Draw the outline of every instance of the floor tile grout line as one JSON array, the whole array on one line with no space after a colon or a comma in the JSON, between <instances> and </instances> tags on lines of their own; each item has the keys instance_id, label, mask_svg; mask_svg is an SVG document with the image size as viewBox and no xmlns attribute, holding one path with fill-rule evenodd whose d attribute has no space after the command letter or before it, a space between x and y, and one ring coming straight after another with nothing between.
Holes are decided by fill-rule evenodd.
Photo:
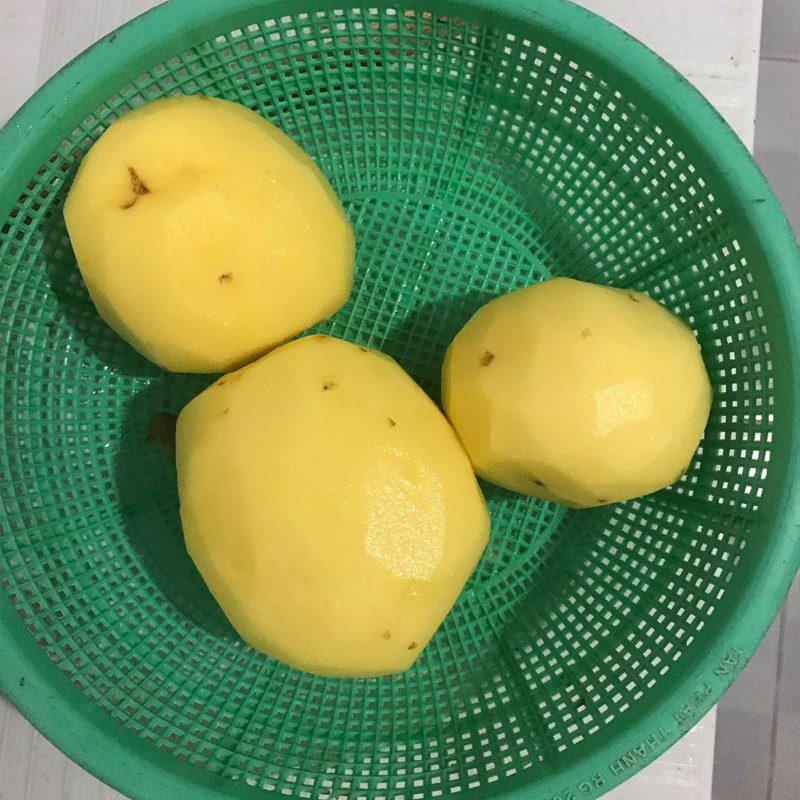
<instances>
[{"instance_id":1,"label":"floor tile grout line","mask_svg":"<svg viewBox=\"0 0 800 800\"><path fill-rule=\"evenodd\" d=\"M787 611L787 605L785 601L781 608L778 634L777 649L776 677L773 698L772 721L771 720L769 755L769 770L767 780L766 800L773 800L773 790L776 761L777 740L780 694L783 666L783 650Z\"/></svg>"},{"instance_id":2,"label":"floor tile grout line","mask_svg":"<svg viewBox=\"0 0 800 800\"><path fill-rule=\"evenodd\" d=\"M759 60L764 61L775 63L783 63L800 64L800 57L790 56L780 56L764 55L762 54Z\"/></svg>"}]
</instances>

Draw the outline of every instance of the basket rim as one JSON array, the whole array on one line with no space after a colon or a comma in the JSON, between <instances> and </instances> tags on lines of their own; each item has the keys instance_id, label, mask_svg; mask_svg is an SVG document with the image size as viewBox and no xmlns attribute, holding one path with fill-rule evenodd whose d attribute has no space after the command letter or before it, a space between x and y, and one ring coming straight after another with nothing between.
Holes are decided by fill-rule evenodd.
<instances>
[{"instance_id":1,"label":"basket rim","mask_svg":"<svg viewBox=\"0 0 800 800\"><path fill-rule=\"evenodd\" d=\"M761 640L790 585L800 562L800 325L788 324L788 310L800 308L800 251L778 201L737 135L694 87L650 49L608 21L566 0L539 0L534 6L525 0L407 0L401 7L421 11L441 8L442 13L469 13L488 24L501 13L510 23L527 21L557 36L607 65L610 71L656 102L731 192L742 199L742 223L750 227L768 260L787 321L785 328L789 365L789 439L784 481L770 538L772 546L758 563L752 580L707 652L689 670L676 666L676 685L641 717L556 773L543 778L536 788L544 796L596 798L662 754L708 711L743 668ZM281 799L281 793L244 785L194 767L149 744L94 705L47 658L4 595L0 603L0 690L47 739L90 773L136 800L160 800L168 795L178 800L221 800L232 797ZM25 103L0 132L0 217L4 218L17 198L11 176L32 174L55 134L66 135L82 110L89 114L108 95L107 86L122 86L132 77L126 65L130 58L155 62L196 44L196 34L210 22L234 29L245 14L263 19L273 12L344 7L332 0L302 3L298 0L175 0L151 9L95 43L58 72ZM482 787L462 792L465 796L528 800L530 787L523 772L501 792ZM637 750L636 765L631 771L617 771L612 766L620 756Z\"/></svg>"}]
</instances>

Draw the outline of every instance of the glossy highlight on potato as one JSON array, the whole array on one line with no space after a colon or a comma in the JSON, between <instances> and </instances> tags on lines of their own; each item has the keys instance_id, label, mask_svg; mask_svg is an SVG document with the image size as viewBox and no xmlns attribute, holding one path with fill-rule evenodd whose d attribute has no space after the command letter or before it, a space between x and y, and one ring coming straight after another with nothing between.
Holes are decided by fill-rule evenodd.
<instances>
[{"instance_id":1,"label":"glossy highlight on potato","mask_svg":"<svg viewBox=\"0 0 800 800\"><path fill-rule=\"evenodd\" d=\"M454 603L488 541L489 515L468 459L452 428L433 402L392 359L376 351L324 335L312 335L283 345L250 366L223 377L187 405L177 424L177 462L181 517L188 551L231 623L249 644L291 666L321 675L363 677L402 672L415 661Z\"/></svg>"},{"instance_id":2,"label":"glossy highlight on potato","mask_svg":"<svg viewBox=\"0 0 800 800\"><path fill-rule=\"evenodd\" d=\"M575 507L599 506L644 495L675 483L687 471L704 431L712 400L711 386L693 331L683 322L645 294L558 277L499 297L480 308L456 336L446 355L442 376L443 405L480 476L508 489Z\"/></svg>"},{"instance_id":3,"label":"glossy highlight on potato","mask_svg":"<svg viewBox=\"0 0 800 800\"><path fill-rule=\"evenodd\" d=\"M100 316L136 349L166 370L187 372L221 372L241 366L338 310L349 297L353 276L354 238L352 229L328 181L305 152L270 122L237 103L195 95L160 99L144 105L114 121L84 157L65 204L64 217L81 273Z\"/></svg>"}]
</instances>

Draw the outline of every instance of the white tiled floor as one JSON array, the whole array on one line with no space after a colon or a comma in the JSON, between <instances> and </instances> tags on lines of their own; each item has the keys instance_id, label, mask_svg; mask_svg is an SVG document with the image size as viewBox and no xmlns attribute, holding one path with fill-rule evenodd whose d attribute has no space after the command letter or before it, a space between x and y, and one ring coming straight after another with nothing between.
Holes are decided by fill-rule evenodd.
<instances>
[{"instance_id":1,"label":"white tiled floor","mask_svg":"<svg viewBox=\"0 0 800 800\"><path fill-rule=\"evenodd\" d=\"M761 59L778 58L793 59L797 62L800 49L800 6L797 0L765 0L763 12L761 54Z\"/></svg>"},{"instance_id":2,"label":"white tiled floor","mask_svg":"<svg viewBox=\"0 0 800 800\"><path fill-rule=\"evenodd\" d=\"M774 58L762 58L760 64L756 122L755 155L759 164L781 200L796 233L800 236L800 55L793 61ZM800 0L793 0L797 6L797 20L795 26L800 30Z\"/></svg>"},{"instance_id":3,"label":"white tiled floor","mask_svg":"<svg viewBox=\"0 0 800 800\"><path fill-rule=\"evenodd\" d=\"M797 579L784 609L783 634L779 647L780 656L775 707L777 711L773 728L773 761L776 766L771 772L771 800L796 800L800 795L800 580ZM785 765L785 770L777 765Z\"/></svg>"},{"instance_id":4,"label":"white tiled floor","mask_svg":"<svg viewBox=\"0 0 800 800\"><path fill-rule=\"evenodd\" d=\"M719 705L713 800L798 800L800 796L800 580L750 665ZM800 0L764 0L755 156L779 196L796 231L800 236ZM93 18L75 26L75 3L40 0L25 0L25 24L38 30L15 29L16 40L42 40L41 57L39 48L23 48L16 58L3 60L2 74L10 80L0 81L0 98L8 108L15 107L35 88L38 62L38 80L45 78L62 63L63 49L54 46L53 30L76 36L74 52L94 39L97 29L110 30L116 23L115 13L128 18L144 1L122 0L93 4ZM8 800L51 797L102 800L120 797L77 768L20 720L15 710L0 704L0 742L9 729L26 738L14 748L0 749L0 772L22 792L8 795ZM697 19L705 19L701 4L662 1L652 15L643 14L635 34L648 42L647 19L652 29L695 25ZM614 10L630 5L623 0L579 0L612 19ZM722 77L716 69L700 87L718 101L726 95L718 87ZM629 785L630 795L638 800L655 800L660 787ZM700 61L716 26L711 17L699 38L695 61ZM0 30L9 23L10 2L0 0ZM690 72L680 60L681 48L664 55ZM45 6L53 12L49 28L44 29ZM735 0L730 0L730 13L735 13ZM697 83L703 76L689 75Z\"/></svg>"},{"instance_id":5,"label":"white tiled floor","mask_svg":"<svg viewBox=\"0 0 800 800\"><path fill-rule=\"evenodd\" d=\"M782 202L796 233L800 236L800 0L764 0L757 106L755 141L755 157Z\"/></svg>"},{"instance_id":6,"label":"white tiled floor","mask_svg":"<svg viewBox=\"0 0 800 800\"><path fill-rule=\"evenodd\" d=\"M800 582L798 578L780 614L748 666L718 705L713 800L798 800L800 796ZM755 157L782 203L796 234L800 237L800 0L764 0L755 139Z\"/></svg>"}]
</instances>

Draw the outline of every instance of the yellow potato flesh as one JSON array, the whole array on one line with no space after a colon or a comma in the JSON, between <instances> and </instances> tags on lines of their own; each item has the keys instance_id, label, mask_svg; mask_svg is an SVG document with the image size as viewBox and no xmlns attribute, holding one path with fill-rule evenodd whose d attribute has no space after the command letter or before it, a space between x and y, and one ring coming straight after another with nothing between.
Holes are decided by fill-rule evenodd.
<instances>
[{"instance_id":1,"label":"yellow potato flesh","mask_svg":"<svg viewBox=\"0 0 800 800\"><path fill-rule=\"evenodd\" d=\"M212 592L237 630L250 645L296 668L328 676L370 676L400 672L412 664L444 618L476 564L488 538L489 516L466 454L443 415L412 379L389 357L328 336L309 336L278 348L254 364L225 377L197 397L180 414L177 429L177 459L181 514L187 548Z\"/></svg>"},{"instance_id":2,"label":"yellow potato flesh","mask_svg":"<svg viewBox=\"0 0 800 800\"><path fill-rule=\"evenodd\" d=\"M225 371L249 362L272 347L337 311L349 296L353 276L354 242L352 230L332 189L307 154L269 122L239 104L192 95L154 101L118 119L107 129L83 160L66 202L64 215L75 254L90 295L103 319L140 352L167 370L192 372Z\"/></svg>"},{"instance_id":3,"label":"yellow potato flesh","mask_svg":"<svg viewBox=\"0 0 800 800\"><path fill-rule=\"evenodd\" d=\"M643 294L558 278L502 296L482 307L456 336L445 357L442 386L444 406L479 475L508 489L578 507L602 505L653 492L677 481L690 464L707 422L713 392L692 330L663 307Z\"/></svg>"}]
</instances>

